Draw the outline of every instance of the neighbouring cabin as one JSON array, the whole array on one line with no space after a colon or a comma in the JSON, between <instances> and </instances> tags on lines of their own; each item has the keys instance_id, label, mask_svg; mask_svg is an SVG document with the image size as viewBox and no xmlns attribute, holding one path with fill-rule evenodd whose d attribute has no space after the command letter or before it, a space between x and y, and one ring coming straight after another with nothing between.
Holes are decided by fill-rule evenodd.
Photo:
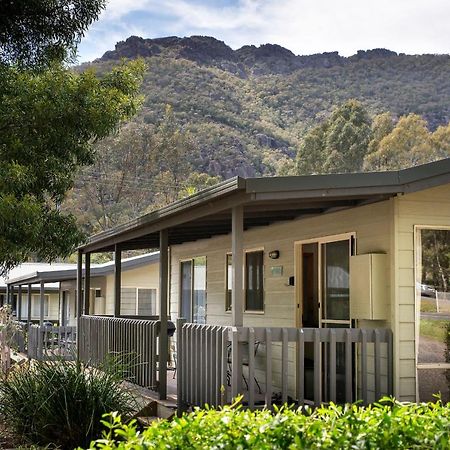
<instances>
[{"instance_id":1,"label":"neighbouring cabin","mask_svg":"<svg viewBox=\"0 0 450 450\"><path fill-rule=\"evenodd\" d=\"M28 267L11 273L5 284L8 288L9 302L18 321L24 323L23 328L26 333L26 339L19 338L20 348L28 353L29 358L40 359L49 359L61 357L72 359L76 357L76 332L77 324L76 303L77 275L76 264L67 264L63 265L38 265L33 272L27 271ZM151 318L156 319L159 313L157 300L158 292L159 267L158 263L159 257L157 252L124 259L122 262L121 317ZM92 274L89 289L89 314L99 316L114 316L114 262L99 264L93 264L91 268ZM16 305L18 296L22 297L21 308ZM28 311L31 311L30 320L28 320Z\"/></svg>"},{"instance_id":2,"label":"neighbouring cabin","mask_svg":"<svg viewBox=\"0 0 450 450\"><path fill-rule=\"evenodd\" d=\"M43 263L24 263L19 266L11 270L7 278L0 278L0 304L10 303L13 314L20 320L33 323L39 323L41 320L41 286L39 282L24 286L15 286L10 284L10 280L24 276L32 276L38 272L76 269L75 264L69 264L57 263L53 264ZM52 283L45 283L43 291L43 301L42 322L57 324L59 320L59 283L56 282ZM30 286L30 298L28 292Z\"/></svg>"}]
</instances>

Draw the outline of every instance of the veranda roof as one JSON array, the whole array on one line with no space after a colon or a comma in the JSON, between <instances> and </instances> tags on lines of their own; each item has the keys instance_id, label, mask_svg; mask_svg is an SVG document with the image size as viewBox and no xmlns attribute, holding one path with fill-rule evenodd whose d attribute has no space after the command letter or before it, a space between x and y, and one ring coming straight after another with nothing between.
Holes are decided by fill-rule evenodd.
<instances>
[{"instance_id":1,"label":"veranda roof","mask_svg":"<svg viewBox=\"0 0 450 450\"><path fill-rule=\"evenodd\" d=\"M365 204L382 201L395 196L422 190L444 184L450 183L450 159L444 159L436 162L402 170L385 172L254 178L233 178L117 227L92 236L80 249L83 253L92 252L112 251L117 244L123 250L141 248L159 248L159 231L168 229L169 245L197 240L231 232L231 209L242 204L244 211L244 230L277 222L323 214L341 209L353 208Z\"/></svg>"}]
</instances>

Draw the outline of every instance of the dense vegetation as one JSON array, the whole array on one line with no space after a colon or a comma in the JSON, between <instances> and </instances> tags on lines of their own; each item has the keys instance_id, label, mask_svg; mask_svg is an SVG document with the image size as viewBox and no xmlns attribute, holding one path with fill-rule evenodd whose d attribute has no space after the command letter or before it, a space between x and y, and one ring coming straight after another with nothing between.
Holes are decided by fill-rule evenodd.
<instances>
[{"instance_id":1,"label":"dense vegetation","mask_svg":"<svg viewBox=\"0 0 450 450\"><path fill-rule=\"evenodd\" d=\"M76 51L77 45L90 25L97 19L105 4L105 0L89 0L82 2L75 0L35 0L31 2L3 2L0 17L0 217L0 275L4 275L13 267L32 257L49 261L70 255L85 238L73 214L62 211L61 204L68 190L73 186L74 176L79 167L91 164L93 160L93 144L115 131L122 121L130 119L140 103L139 89L145 65L139 61L121 64L100 78L91 71L78 74L67 67Z\"/></svg>"},{"instance_id":2,"label":"dense vegetation","mask_svg":"<svg viewBox=\"0 0 450 450\"><path fill-rule=\"evenodd\" d=\"M172 422L164 421L154 423L142 433L137 433L133 425L121 425L120 418L116 415L112 415L110 430L103 439L91 444L91 448L102 449L254 449L262 450L291 449L448 449L450 444L450 406L439 404L401 404L385 399L382 404L367 407L351 406L344 407L332 405L304 413L290 409L282 409L273 413L267 410L251 411L227 407L222 410L197 410L180 418L175 418Z\"/></svg>"},{"instance_id":3,"label":"dense vegetation","mask_svg":"<svg viewBox=\"0 0 450 450\"><path fill-rule=\"evenodd\" d=\"M5 424L18 436L22 437L32 444L69 449L79 446L87 446L91 440L99 437L103 428L101 421L103 415L112 411L120 411L125 416L131 414L134 403L132 396L121 387L122 380L121 373L114 365L106 366L99 370L89 369L82 364L59 360L50 362L36 361L29 365L14 368L0 383L0 413Z\"/></svg>"},{"instance_id":4,"label":"dense vegetation","mask_svg":"<svg viewBox=\"0 0 450 450\"><path fill-rule=\"evenodd\" d=\"M77 70L93 68L102 73L109 70L123 58L143 57L147 65L142 91L145 99L140 113L118 135L99 144L95 164L81 173L65 207L76 214L88 233L110 227L219 180L235 176L267 176L284 174L388 169L424 162L446 156L450 149L450 55L404 55L380 49L359 53L349 58L340 57L336 52L307 56L297 56L277 45L246 46L236 52L215 38L198 37L147 39L131 37L93 63L81 65ZM428 143L415 145L417 158L408 158L411 135ZM345 107L351 99L356 100L363 110L353 109L350 115L336 109ZM344 117L354 123L363 120L353 128L339 122ZM389 153L399 142L403 150L394 155ZM436 145L441 147L440 153L435 151ZM318 142L320 136L327 138Z\"/></svg>"}]
</instances>

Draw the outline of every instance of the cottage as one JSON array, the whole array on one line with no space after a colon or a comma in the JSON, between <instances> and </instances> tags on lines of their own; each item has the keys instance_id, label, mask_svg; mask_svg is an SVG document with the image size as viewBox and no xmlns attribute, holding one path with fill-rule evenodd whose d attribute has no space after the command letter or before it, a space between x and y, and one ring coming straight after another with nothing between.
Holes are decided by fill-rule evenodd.
<instances>
[{"instance_id":1,"label":"cottage","mask_svg":"<svg viewBox=\"0 0 450 450\"><path fill-rule=\"evenodd\" d=\"M112 350L134 351L140 360L138 371L151 373L148 377L136 376L163 398L167 396L167 319L177 320L177 392L179 405L223 404L241 392L250 406L288 400L297 403L362 400L366 403L391 393L404 402L426 399L437 389L448 396L446 373L450 367L441 334L426 333L426 329L434 329L432 319L442 328L450 318L445 298L429 306L423 298L422 237L430 230L450 230L450 158L442 161L400 171L268 178L231 179L111 230L95 235L79 249L77 286L80 341L79 352L81 358L91 361L100 360ZM125 249L156 249L160 250L159 291L159 319L154 333L155 321L125 322L90 315L93 299L82 295L82 285L89 293L91 280L90 255L97 252L115 252L114 315L119 317L122 301L121 254Z\"/></svg>"},{"instance_id":2,"label":"cottage","mask_svg":"<svg viewBox=\"0 0 450 450\"><path fill-rule=\"evenodd\" d=\"M26 263L11 272L5 283L5 299L7 287L14 313L18 320L33 323L37 322L42 326L31 328L36 334L36 341L29 343L28 355L35 357L39 352L39 358L45 357L45 349L49 347L49 355L53 354L55 349L42 340L50 340L55 343L54 334L59 332L59 336L71 335L71 340L75 342L73 337L77 323L76 306L76 290L77 268L76 264L44 264ZM121 264L122 271L121 304L121 317L151 318L156 319L159 312L157 299L159 276L159 256L157 252L122 259ZM114 279L115 261L100 264L94 264L90 267L91 281L89 289L89 315L114 316ZM49 322L60 327L48 327ZM22 298L21 303L16 302L18 297ZM28 317L28 310L31 310L30 321ZM73 355L68 351L68 357Z\"/></svg>"},{"instance_id":3,"label":"cottage","mask_svg":"<svg viewBox=\"0 0 450 450\"><path fill-rule=\"evenodd\" d=\"M19 286L15 289L11 287L11 280L39 272L45 271L68 270L76 270L76 264L71 264L57 263L53 264L43 263L27 262L11 270L7 277L0 278L0 305L5 304L8 296L10 296L10 302L13 312L19 320L29 320L31 323L46 322L58 323L59 317L59 287L58 283L47 283L44 287L43 293L42 318L41 315L41 289L39 284L31 283L30 290L30 301L28 301L28 291Z\"/></svg>"}]
</instances>

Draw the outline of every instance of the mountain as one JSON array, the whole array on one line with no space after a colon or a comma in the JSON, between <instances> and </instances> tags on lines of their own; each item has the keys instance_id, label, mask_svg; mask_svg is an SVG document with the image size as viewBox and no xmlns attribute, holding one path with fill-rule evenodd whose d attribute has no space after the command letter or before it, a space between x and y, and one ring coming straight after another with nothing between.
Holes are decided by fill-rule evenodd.
<instances>
[{"instance_id":1,"label":"mountain","mask_svg":"<svg viewBox=\"0 0 450 450\"><path fill-rule=\"evenodd\" d=\"M278 45L267 44L257 47L249 44L235 51L223 42L212 37L199 36L150 39L131 36L93 62L82 64L78 69L94 68L100 73L110 69L122 59L144 58L148 67L142 88L145 103L134 121L137 126L156 127L162 118L167 104L171 104L177 123L195 139L195 150L190 162L194 171L220 177L274 175L279 160L294 158L300 141L307 130L327 117L335 107L352 98L360 100L372 115L389 110L395 117L415 112L425 118L432 130L450 121L450 55L406 55L383 49L361 50L351 57L342 57L336 52L300 56ZM127 150L127 139L124 144L115 144L116 155ZM95 180L96 174L84 175L85 179ZM108 170L109 159L101 165ZM105 179L102 183L113 182Z\"/></svg>"},{"instance_id":2,"label":"mountain","mask_svg":"<svg viewBox=\"0 0 450 450\"><path fill-rule=\"evenodd\" d=\"M143 87L145 99L144 107L137 119L153 125L159 121L166 104L172 104L177 119L196 136L199 150L198 158L195 162L199 171L227 178L234 175L253 176L266 173L262 155L263 149L279 152L284 155L294 156L300 138L308 128L328 115L335 106L350 98L356 98L363 102L372 114L389 111L398 116L414 112L419 114L427 120L431 129L450 121L450 55L405 55L382 49L359 51L354 56L342 57L336 52L299 56L278 45L268 44L257 47L250 45L234 50L216 38L200 36L148 39L132 36L90 64L83 64L81 68L94 67L101 71L109 69L121 59L142 57L146 59L148 68Z\"/></svg>"}]
</instances>

